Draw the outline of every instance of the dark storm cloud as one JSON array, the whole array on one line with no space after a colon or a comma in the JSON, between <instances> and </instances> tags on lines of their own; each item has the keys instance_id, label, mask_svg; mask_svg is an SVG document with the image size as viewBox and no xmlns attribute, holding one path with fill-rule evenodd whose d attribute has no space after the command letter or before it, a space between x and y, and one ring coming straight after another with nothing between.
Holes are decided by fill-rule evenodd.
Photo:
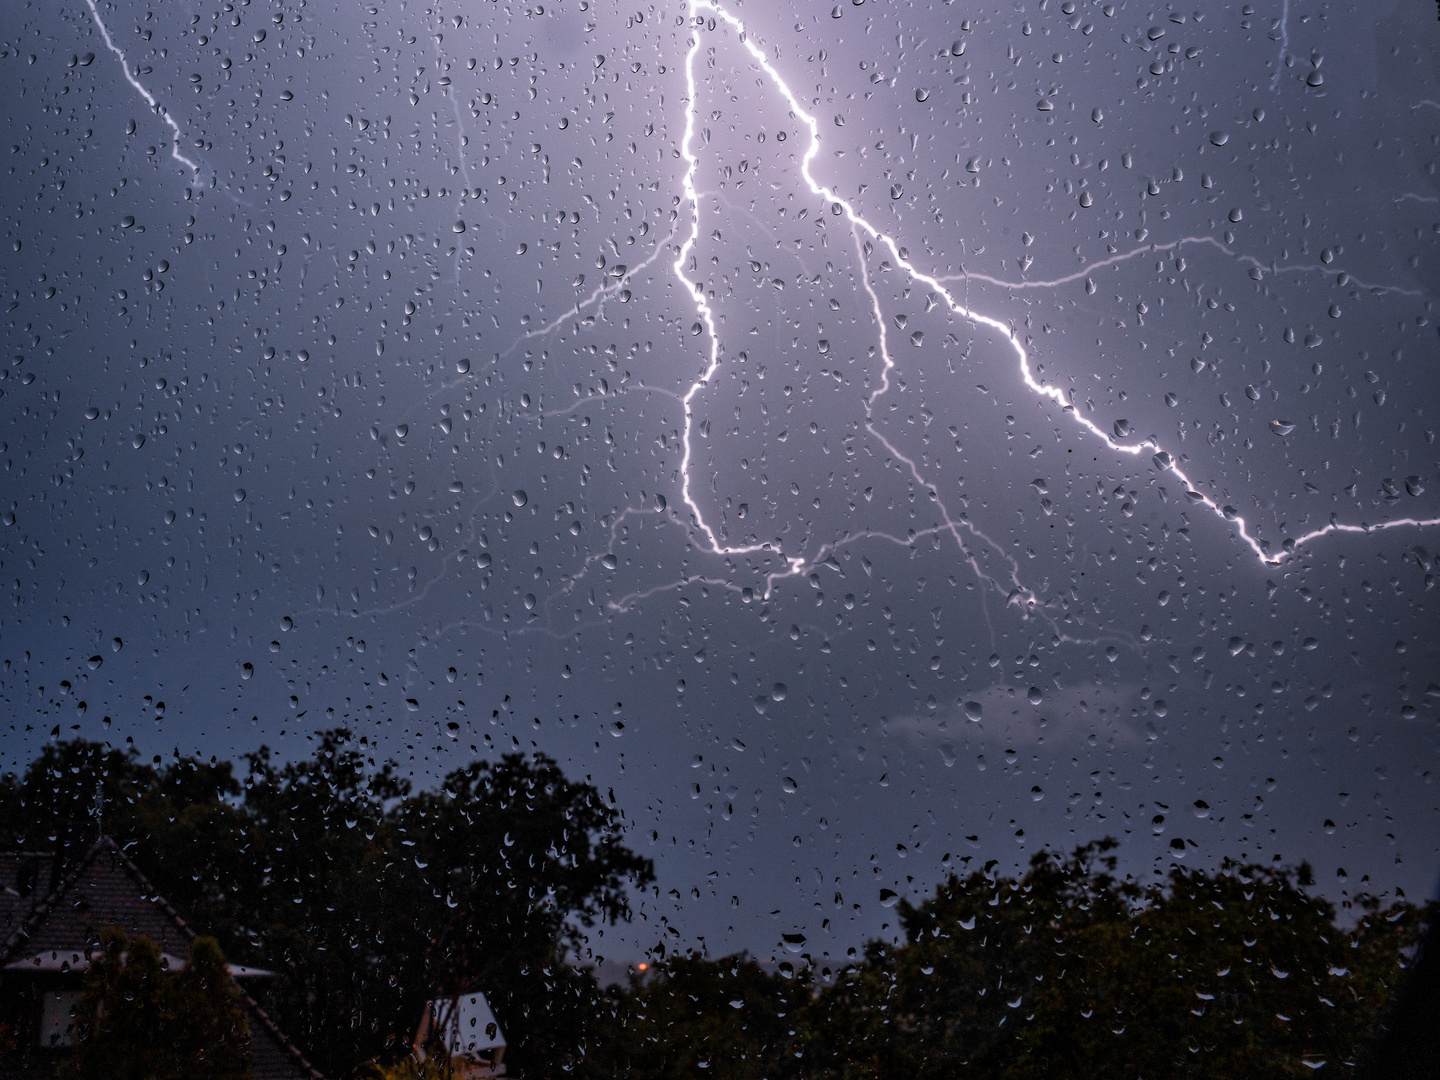
<instances>
[{"instance_id":1,"label":"dark storm cloud","mask_svg":"<svg viewBox=\"0 0 1440 1080\"><path fill-rule=\"evenodd\" d=\"M1162 446L1206 498L1239 514L1271 548L1328 524L1437 517L1435 292L1434 55L1403 11L1205 10L1080 3L1001 13L906 5L736 9L822 130L813 172L971 309L1017 331L1036 373L1077 412L1033 393L1001 332L957 315L879 243L869 249L801 177L808 132L731 32L686 24L683 9L556 5L360 9L268 2L96 8L134 75L181 130L180 140L126 79L85 3L33 10L6 32L8 203L1 556L10 600L0 628L9 763L26 762L53 731L227 755L341 723L365 729L428 778L477 751L540 747L617 793L663 883L646 908L717 948L769 949L792 926L839 953L890 919L877 890L923 891L963 857L1020 861L1037 847L1116 833L1136 873L1175 857L1309 857L1337 893L1353 878L1423 892L1434 870L1434 535L1410 529L1320 539L1268 566L1150 455L1117 454L1075 421ZM696 32L698 232L686 278L706 282L722 363L693 400L691 492L721 547L772 546L715 555L682 495L686 395L708 362L697 306L671 267L692 226L685 190L686 53Z\"/></svg>"}]
</instances>

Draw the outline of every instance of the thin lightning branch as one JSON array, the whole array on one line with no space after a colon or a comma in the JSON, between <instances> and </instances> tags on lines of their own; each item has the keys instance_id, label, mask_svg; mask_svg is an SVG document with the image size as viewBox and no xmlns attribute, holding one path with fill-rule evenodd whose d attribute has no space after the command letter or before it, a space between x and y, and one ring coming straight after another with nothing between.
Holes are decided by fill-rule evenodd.
<instances>
[{"instance_id":1,"label":"thin lightning branch","mask_svg":"<svg viewBox=\"0 0 1440 1080\"><path fill-rule=\"evenodd\" d=\"M107 46L119 60L124 76L129 83L172 130L173 136L171 148L172 157L197 175L200 167L178 151L181 134L178 124L158 102L148 89L131 74L125 54L113 41L99 12L95 0L86 0L95 22Z\"/></svg>"},{"instance_id":2,"label":"thin lightning branch","mask_svg":"<svg viewBox=\"0 0 1440 1080\"><path fill-rule=\"evenodd\" d=\"M1289 45L1288 30L1289 0L1283 0L1282 12L1279 27L1281 34L1280 49L1275 72L1271 78L1270 89L1273 93L1278 87Z\"/></svg>"},{"instance_id":3,"label":"thin lightning branch","mask_svg":"<svg viewBox=\"0 0 1440 1080\"><path fill-rule=\"evenodd\" d=\"M467 139L453 82L451 86L442 87L442 92L449 100L456 127L455 150L464 184L457 201L457 213L463 221L464 204L472 189L467 155L465 149ZM457 306L460 301L460 264L463 245L457 241L454 250L453 277ZM431 37L438 70L444 68L444 60L440 47L444 33L436 33Z\"/></svg>"},{"instance_id":4,"label":"thin lightning branch","mask_svg":"<svg viewBox=\"0 0 1440 1080\"><path fill-rule=\"evenodd\" d=\"M889 442L874 425L874 401L889 390L889 375L895 364L888 346L888 330L879 298L872 285L866 265L867 259L858 230L852 223L852 233L854 237L865 289L871 300L873 313L878 327L880 348L883 365L880 385L869 395L865 403L867 430L884 445L895 458L905 464L915 482L933 493L934 501L942 516L946 529L966 556L976 576L1006 596L1007 603L1018 598L1028 606L1038 604L1038 597L1019 580L1019 564L1003 548L964 517L959 522L952 518L937 490L926 481L913 461ZM967 550L959 534L961 527L985 542L1010 564L1010 587L996 581L983 571L975 555Z\"/></svg>"},{"instance_id":5,"label":"thin lightning branch","mask_svg":"<svg viewBox=\"0 0 1440 1080\"><path fill-rule=\"evenodd\" d=\"M1280 266L1265 263L1251 255L1235 251L1212 236L1186 236L1165 244L1150 244L1091 263L1084 269L1053 280L1012 282L973 272L964 272L937 277L942 282L975 280L1014 290L1054 288L1087 278L1093 272L1144 255L1176 250L1187 244L1207 245L1261 272L1275 275L1283 273L1308 272L1335 274L1340 272L1338 267L1309 264L1295 264ZM1419 297L1426 295L1423 290L1412 290L1390 285L1370 285L1347 273L1350 284L1378 295L1391 292L1406 296Z\"/></svg>"},{"instance_id":6,"label":"thin lightning branch","mask_svg":"<svg viewBox=\"0 0 1440 1080\"><path fill-rule=\"evenodd\" d=\"M581 311L597 301L601 301L620 291L626 281L651 265L663 254L666 244L660 242L653 253L634 268L626 268L623 274L595 287L587 298L577 301L572 307L549 323L526 332L518 338L501 354L501 358L507 357L527 341L548 335L565 325L568 320L577 316Z\"/></svg>"},{"instance_id":7,"label":"thin lightning branch","mask_svg":"<svg viewBox=\"0 0 1440 1080\"><path fill-rule=\"evenodd\" d=\"M906 274L936 291L958 317L996 330L1013 349L1024 381L1036 395L1052 400L1076 423L1115 452L1136 457L1150 453L1158 470L1171 472L1183 483L1188 499L1229 522L1262 564L1275 566L1305 543L1333 532L1362 533L1391 528L1440 525L1440 519L1400 519L1372 525L1344 525L1336 522L1284 543L1282 553L1271 554L1268 544L1257 539L1233 506L1219 504L1198 490L1190 478L1152 438L1135 444L1121 444L1068 403L1061 389L1038 382L1031 369L1028 355L1015 330L993 318L971 311L956 299L935 276L922 272L903 256L895 239L870 224L841 195L814 179L810 168L820 149L820 127L758 46L748 37L743 23L714 0L689 0L691 13L708 11L732 29L747 52L785 98L794 116L809 128L810 142L801 163L801 174L813 193L831 204L832 212L845 217L854 229L881 244ZM701 45L698 25L685 60L688 100L685 129L680 149L686 167L682 185L692 210L691 229L673 264L674 272L690 292L709 336L708 358L700 376L684 396L685 414L680 470L683 499L708 550L720 556L744 555L760 551L780 551L769 542L738 546L723 545L691 491L693 400L710 384L720 364L719 339L715 318L700 283L690 282L684 267L699 239L701 200L694 182L699 160L692 150L695 128L697 92L694 61ZM811 563L804 558L784 555L787 570L768 576L767 593L775 580L804 572ZM880 388L870 398L866 409L889 388L888 373L893 364L884 346L884 319L880 321L885 370ZM1009 595L1034 603L1033 596L1017 584ZM896 452L923 484L913 464ZM885 442L868 420L867 427ZM874 296L866 276L866 289Z\"/></svg>"}]
</instances>

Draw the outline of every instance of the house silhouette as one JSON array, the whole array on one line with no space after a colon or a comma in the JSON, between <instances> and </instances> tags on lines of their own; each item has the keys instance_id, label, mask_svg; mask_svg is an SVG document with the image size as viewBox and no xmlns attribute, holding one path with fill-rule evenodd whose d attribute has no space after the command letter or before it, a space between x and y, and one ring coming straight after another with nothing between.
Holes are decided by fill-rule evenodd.
<instances>
[{"instance_id":1,"label":"house silhouette","mask_svg":"<svg viewBox=\"0 0 1440 1080\"><path fill-rule=\"evenodd\" d=\"M195 934L110 837L104 835L89 846L79 860L68 866L54 853L0 853L0 934L5 936L0 953L0 1076L25 1080L52 1077L70 1053L73 1042L71 1020L84 983L84 975L106 929L116 926L132 939L143 936L153 940L172 970L182 966ZM243 987L245 983L271 973L230 964L230 974L240 991L250 1033L250 1051L256 1080L322 1080L320 1076Z\"/></svg>"}]
</instances>

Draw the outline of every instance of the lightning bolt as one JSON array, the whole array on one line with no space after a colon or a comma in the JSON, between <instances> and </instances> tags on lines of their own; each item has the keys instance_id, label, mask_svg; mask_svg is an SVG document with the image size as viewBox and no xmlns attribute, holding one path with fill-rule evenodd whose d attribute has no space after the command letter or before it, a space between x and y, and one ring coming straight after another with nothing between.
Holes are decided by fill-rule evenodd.
<instances>
[{"instance_id":1,"label":"lightning bolt","mask_svg":"<svg viewBox=\"0 0 1440 1080\"><path fill-rule=\"evenodd\" d=\"M86 0L94 21L109 49L118 59L127 82L138 92L152 110L160 116L172 131L171 157L198 176L199 170L197 163L184 156L178 149L181 133L179 126L169 113L131 72L124 52L114 43L100 14L95 0Z\"/></svg>"},{"instance_id":2,"label":"lightning bolt","mask_svg":"<svg viewBox=\"0 0 1440 1080\"><path fill-rule=\"evenodd\" d=\"M1271 93L1276 90L1281 77L1289 45L1288 25L1289 7L1289 0L1283 0L1282 13L1279 21L1280 41L1279 54L1277 58L1276 68L1270 83Z\"/></svg>"},{"instance_id":3,"label":"lightning bolt","mask_svg":"<svg viewBox=\"0 0 1440 1080\"><path fill-rule=\"evenodd\" d=\"M1336 532L1366 533L1384 529L1440 525L1440 519L1405 518L1373 524L1350 525L1333 521L1321 528L1284 542L1280 552L1271 552L1269 543L1252 535L1249 525L1233 506L1221 504L1204 494L1153 438L1131 444L1119 442L1069 403L1060 389L1037 381L1026 350L1013 327L966 307L945 286L943 279L922 271L904 256L895 238L872 225L844 197L814 178L810 168L820 149L820 126L747 33L744 23L714 0L689 0L694 32L686 58L687 114L680 152L686 166L683 181L684 196L691 208L691 228L671 267L691 296L708 336L708 352L703 370L681 399L685 410L680 472L683 503L688 507L698 538L706 550L723 558L763 551L781 554L786 568L766 577L766 594L777 580L803 573L828 558L839 544L824 545L812 559L782 554L770 541L738 546L723 544L692 491L691 479L693 416L692 402L709 387L721 363L717 321L700 283L690 281L683 270L700 236L701 197L694 182L700 161L692 149L697 115L695 60L701 44L702 13L708 13L733 30L750 57L785 99L793 115L809 130L810 140L799 171L813 194L829 203L833 215L846 218L860 248L862 237L886 248L895 264L916 281L928 286L959 317L997 332L1013 352L1025 383L1036 395L1053 401L1073 422L1117 453L1137 457L1149 454L1157 470L1171 472L1181 483L1191 505L1201 506L1228 523L1261 564L1276 565L1308 542ZM981 577L1025 608L1035 610L1039 599L1019 581L1017 564L963 516L955 520L937 499L945 524L938 531L950 533ZM890 389L889 373L895 366L887 345L885 323L867 272L864 281L877 318L884 367L880 384L866 401L867 429L907 468L917 482L929 487L915 463L890 444L872 423L874 403ZM1011 581L1002 583L980 572L978 561L962 541L962 531L988 543L1011 564ZM1215 241L1191 237L1178 243ZM884 537L902 544L910 541Z\"/></svg>"}]
</instances>

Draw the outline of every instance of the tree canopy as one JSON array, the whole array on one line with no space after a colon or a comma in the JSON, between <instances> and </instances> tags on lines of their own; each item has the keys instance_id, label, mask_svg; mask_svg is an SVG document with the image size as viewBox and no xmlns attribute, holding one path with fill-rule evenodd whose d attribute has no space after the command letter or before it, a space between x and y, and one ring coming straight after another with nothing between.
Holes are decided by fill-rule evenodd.
<instances>
[{"instance_id":1,"label":"tree canopy","mask_svg":"<svg viewBox=\"0 0 1440 1080\"><path fill-rule=\"evenodd\" d=\"M627 891L652 881L652 866L624 845L623 818L612 800L541 754L474 761L450 773L433 791L418 791L364 739L339 729L319 734L311 757L284 761L264 746L244 759L241 775L228 763L181 758L144 764L135 753L78 741L49 746L22 776L0 777L0 845L33 849L66 845L103 822L168 898L236 960L279 971L269 1002L283 1028L323 1070L344 1077L370 1061L399 1068L427 997L484 989L508 1038L507 1064L515 1075L654 1078L704 1075L741 1080L977 1077L986 1080L1116 1077L1308 1077L1318 1068L1363 1062L1419 937L1422 913L1406 901L1353 896L1340 908L1315 893L1309 867L1224 863L1210 869L1175 865L1164 880L1144 885L1117 872L1113 839L1086 844L1064 857L1039 852L1017 878L986 868L948 877L928 899L896 907L904 941L871 941L857 961L838 973L763 964L747 956L672 955L626 986L603 991L572 963L585 928L629 917ZM129 995L91 1017L163 1014L139 943L124 966L96 966L105 994Z\"/></svg>"},{"instance_id":2,"label":"tree canopy","mask_svg":"<svg viewBox=\"0 0 1440 1080\"><path fill-rule=\"evenodd\" d=\"M149 937L130 938L114 927L103 934L99 957L90 965L76 1021L76 1052L63 1069L66 1080L89 1080L98 1076L119 1080L253 1080L249 1046L250 1032L238 989L228 974L226 960L213 936L196 938L182 972L166 972L158 946Z\"/></svg>"},{"instance_id":3,"label":"tree canopy","mask_svg":"<svg viewBox=\"0 0 1440 1080\"><path fill-rule=\"evenodd\" d=\"M613 1030L590 1063L593 1076L658 1080L702 1074L724 1077L821 1080L980 1078L984 1080L1311 1076L1322 1062L1334 1068L1360 1061L1388 1005L1420 928L1419 911L1403 901L1383 907L1373 897L1359 897L1345 914L1310 892L1310 869L1224 863L1213 871L1175 867L1165 881L1146 887L1116 875L1111 839L1082 846L1062 860L1042 851L1018 879L983 870L949 878L922 904L898 904L903 943L870 942L859 962L823 981L760 966L745 957L671 959L615 995Z\"/></svg>"},{"instance_id":4,"label":"tree canopy","mask_svg":"<svg viewBox=\"0 0 1440 1080\"><path fill-rule=\"evenodd\" d=\"M484 989L510 1041L509 1061L538 1074L561 1068L583 1044L599 989L571 963L583 928L629 917L627 889L649 883L653 866L624 845L621 812L590 784L571 780L544 754L475 761L449 774L435 791L418 792L364 739L338 728L319 734L312 757L284 762L265 746L245 758L242 777L230 763L182 758L145 764L136 753L80 740L49 745L21 776L0 777L0 846L35 850L71 846L104 827L191 923L215 935L232 959L278 971L268 1002L282 1028L325 1072L343 1076L368 1060L395 1058L431 995Z\"/></svg>"}]
</instances>

